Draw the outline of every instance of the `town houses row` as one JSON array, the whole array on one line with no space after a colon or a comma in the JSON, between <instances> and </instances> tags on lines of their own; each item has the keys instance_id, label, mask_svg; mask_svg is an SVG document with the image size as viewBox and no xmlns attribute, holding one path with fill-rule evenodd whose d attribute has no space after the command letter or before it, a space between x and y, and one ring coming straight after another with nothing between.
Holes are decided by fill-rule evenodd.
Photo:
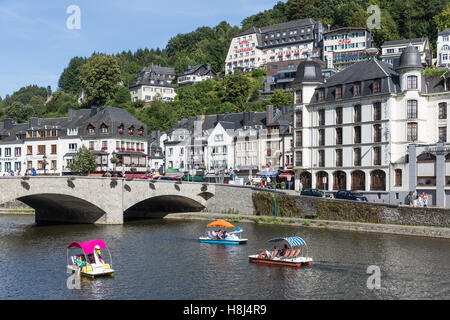
<instances>
[{"instance_id":1,"label":"town houses row","mask_svg":"<svg viewBox=\"0 0 450 320\"><path fill-rule=\"evenodd\" d=\"M69 110L69 116L61 118L31 118L28 123L17 124L11 119L6 119L0 122L0 175L24 175L36 171L37 175L48 174L62 175L71 172L69 166L78 150L84 145L96 155L97 167L94 172L101 174L107 171L134 172L147 172L148 158L148 142L147 127L123 109L111 107L105 108L94 107L90 109Z\"/></svg>"}]
</instances>

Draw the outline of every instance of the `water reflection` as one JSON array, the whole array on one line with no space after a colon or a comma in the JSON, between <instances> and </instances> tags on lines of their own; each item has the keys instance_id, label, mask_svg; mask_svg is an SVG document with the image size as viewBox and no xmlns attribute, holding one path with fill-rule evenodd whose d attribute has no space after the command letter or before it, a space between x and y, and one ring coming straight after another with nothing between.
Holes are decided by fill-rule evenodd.
<instances>
[{"instance_id":1,"label":"water reflection","mask_svg":"<svg viewBox=\"0 0 450 320\"><path fill-rule=\"evenodd\" d=\"M0 271L0 299L422 299L450 298L449 289L450 257L449 240L417 237L311 229L303 227L249 224L241 223L249 242L244 245L223 245L199 243L198 237L204 234L206 222L202 221L172 220L157 220L135 221L119 226L80 225L36 226L32 216L0 216L0 260L2 264ZM66 246L73 241L86 241L94 238L103 239L111 251L113 267L116 271L114 278L91 279L81 276L81 290L68 290L66 283ZM271 247L267 240L277 237L299 235L308 243L309 254L314 258L313 265L298 269L279 266L271 266L249 263L247 256ZM381 290L367 290L366 283L368 276L366 272L369 265L378 265L381 270Z\"/></svg>"}]
</instances>

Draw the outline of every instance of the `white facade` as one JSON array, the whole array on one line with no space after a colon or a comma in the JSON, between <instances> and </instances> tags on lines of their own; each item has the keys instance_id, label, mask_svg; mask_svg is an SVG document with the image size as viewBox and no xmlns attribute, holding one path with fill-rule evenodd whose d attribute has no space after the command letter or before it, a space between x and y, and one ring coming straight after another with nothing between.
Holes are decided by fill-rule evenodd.
<instances>
[{"instance_id":1,"label":"white facade","mask_svg":"<svg viewBox=\"0 0 450 320\"><path fill-rule=\"evenodd\" d=\"M23 156L24 152L23 142L19 140L16 144L12 142L4 144L0 144L0 176L6 176L11 175L11 171L15 175L23 175L25 171L24 160Z\"/></svg>"},{"instance_id":2,"label":"white facade","mask_svg":"<svg viewBox=\"0 0 450 320\"><path fill-rule=\"evenodd\" d=\"M371 36L369 30L362 28L340 28L342 29L333 30L323 33L323 56L328 68L342 68L356 62L364 59L364 50L371 47Z\"/></svg>"},{"instance_id":3,"label":"white facade","mask_svg":"<svg viewBox=\"0 0 450 320\"><path fill-rule=\"evenodd\" d=\"M256 32L248 35L239 36L232 39L227 55L225 62L226 74L233 74L236 68L244 68L253 69L261 67L264 65L263 57L264 55L263 51L257 48L259 45L257 36Z\"/></svg>"},{"instance_id":4,"label":"white facade","mask_svg":"<svg viewBox=\"0 0 450 320\"><path fill-rule=\"evenodd\" d=\"M439 68L450 68L450 29L440 32L438 32L437 47L437 61L436 66Z\"/></svg>"},{"instance_id":5,"label":"white facade","mask_svg":"<svg viewBox=\"0 0 450 320\"><path fill-rule=\"evenodd\" d=\"M227 170L235 168L234 155L234 145L233 141L234 135L234 130L226 130L219 122L211 132L208 137L207 140L206 167L209 171L220 170Z\"/></svg>"},{"instance_id":6,"label":"white facade","mask_svg":"<svg viewBox=\"0 0 450 320\"><path fill-rule=\"evenodd\" d=\"M158 98L159 98L165 101L174 101L176 94L175 89L171 87L159 86L155 82L155 85L142 85L134 87L130 90L131 98L133 102L140 100L142 101L149 102L153 101Z\"/></svg>"},{"instance_id":7,"label":"white facade","mask_svg":"<svg viewBox=\"0 0 450 320\"><path fill-rule=\"evenodd\" d=\"M421 57L421 61L423 65L428 65L431 63L428 61L430 54L429 42L427 38L421 39L412 39L409 41L404 40L396 41L388 41L384 43L381 47L381 52L380 59L384 62L389 64L394 65L394 61L399 58L404 50L408 47L410 43L418 49L420 53Z\"/></svg>"}]
</instances>

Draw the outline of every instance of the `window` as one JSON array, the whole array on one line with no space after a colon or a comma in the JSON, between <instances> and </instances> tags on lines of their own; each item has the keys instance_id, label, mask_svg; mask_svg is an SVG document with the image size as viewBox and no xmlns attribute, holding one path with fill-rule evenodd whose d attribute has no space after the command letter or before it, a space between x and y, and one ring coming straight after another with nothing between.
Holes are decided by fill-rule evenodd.
<instances>
[{"instance_id":1,"label":"window","mask_svg":"<svg viewBox=\"0 0 450 320\"><path fill-rule=\"evenodd\" d=\"M417 104L417 100L408 100L407 105L407 118L409 119L413 119L417 118L417 113L418 109Z\"/></svg>"},{"instance_id":2,"label":"window","mask_svg":"<svg viewBox=\"0 0 450 320\"><path fill-rule=\"evenodd\" d=\"M447 103L443 102L445 103L439 103L439 119L447 119Z\"/></svg>"},{"instance_id":3,"label":"window","mask_svg":"<svg viewBox=\"0 0 450 320\"><path fill-rule=\"evenodd\" d=\"M45 145L39 145L38 148L38 154L41 155L45 154L46 153L46 149Z\"/></svg>"},{"instance_id":4,"label":"window","mask_svg":"<svg viewBox=\"0 0 450 320\"><path fill-rule=\"evenodd\" d=\"M89 141L89 148L90 150L94 150L94 141Z\"/></svg>"},{"instance_id":5,"label":"window","mask_svg":"<svg viewBox=\"0 0 450 320\"><path fill-rule=\"evenodd\" d=\"M68 128L67 131L67 135L72 136L79 134L78 133L78 128Z\"/></svg>"},{"instance_id":6,"label":"window","mask_svg":"<svg viewBox=\"0 0 450 320\"><path fill-rule=\"evenodd\" d=\"M361 105L357 105L355 106L354 107L354 122L361 122Z\"/></svg>"},{"instance_id":7,"label":"window","mask_svg":"<svg viewBox=\"0 0 450 320\"><path fill-rule=\"evenodd\" d=\"M354 129L354 143L361 143L361 126L355 126Z\"/></svg>"},{"instance_id":8,"label":"window","mask_svg":"<svg viewBox=\"0 0 450 320\"><path fill-rule=\"evenodd\" d=\"M342 107L337 107L336 110L336 124L342 124L343 120L343 111Z\"/></svg>"},{"instance_id":9,"label":"window","mask_svg":"<svg viewBox=\"0 0 450 320\"><path fill-rule=\"evenodd\" d=\"M373 126L374 140L374 142L381 142L382 138L382 129L381 124L377 124Z\"/></svg>"},{"instance_id":10,"label":"window","mask_svg":"<svg viewBox=\"0 0 450 320\"><path fill-rule=\"evenodd\" d=\"M215 135L215 141L223 141L223 135L221 134L219 135Z\"/></svg>"},{"instance_id":11,"label":"window","mask_svg":"<svg viewBox=\"0 0 450 320\"><path fill-rule=\"evenodd\" d=\"M72 152L76 152L77 150L77 145L76 143L73 143L69 144L69 151Z\"/></svg>"},{"instance_id":12,"label":"window","mask_svg":"<svg viewBox=\"0 0 450 320\"><path fill-rule=\"evenodd\" d=\"M381 102L377 102L373 104L374 116L374 120L377 121L381 120Z\"/></svg>"},{"instance_id":13,"label":"window","mask_svg":"<svg viewBox=\"0 0 450 320\"><path fill-rule=\"evenodd\" d=\"M51 170L56 170L57 168L57 161L55 160L51 160Z\"/></svg>"},{"instance_id":14,"label":"window","mask_svg":"<svg viewBox=\"0 0 450 320\"><path fill-rule=\"evenodd\" d=\"M43 160L39 160L38 163L38 170L44 170L45 168L45 162Z\"/></svg>"},{"instance_id":15,"label":"window","mask_svg":"<svg viewBox=\"0 0 450 320\"><path fill-rule=\"evenodd\" d=\"M32 146L30 145L28 146L27 147L27 155L32 155L33 154L32 150Z\"/></svg>"},{"instance_id":16,"label":"window","mask_svg":"<svg viewBox=\"0 0 450 320\"><path fill-rule=\"evenodd\" d=\"M32 161L27 161L27 169L30 169L30 171L33 167Z\"/></svg>"},{"instance_id":17,"label":"window","mask_svg":"<svg viewBox=\"0 0 450 320\"><path fill-rule=\"evenodd\" d=\"M447 142L447 132L446 127L439 127L439 142Z\"/></svg>"},{"instance_id":18,"label":"window","mask_svg":"<svg viewBox=\"0 0 450 320\"><path fill-rule=\"evenodd\" d=\"M395 169L395 186L402 186L402 170L400 169Z\"/></svg>"},{"instance_id":19,"label":"window","mask_svg":"<svg viewBox=\"0 0 450 320\"><path fill-rule=\"evenodd\" d=\"M336 144L339 145L343 143L342 134L342 128L336 128Z\"/></svg>"},{"instance_id":20,"label":"window","mask_svg":"<svg viewBox=\"0 0 450 320\"><path fill-rule=\"evenodd\" d=\"M302 165L302 152L300 151L296 151L295 156L296 154L295 164L296 166L301 167Z\"/></svg>"},{"instance_id":21,"label":"window","mask_svg":"<svg viewBox=\"0 0 450 320\"><path fill-rule=\"evenodd\" d=\"M361 84L359 81L357 84L356 82L353 86L353 95L355 96L359 96L361 93Z\"/></svg>"},{"instance_id":22,"label":"window","mask_svg":"<svg viewBox=\"0 0 450 320\"><path fill-rule=\"evenodd\" d=\"M373 83L373 93L377 93L381 92L381 79L375 79Z\"/></svg>"},{"instance_id":23,"label":"window","mask_svg":"<svg viewBox=\"0 0 450 320\"><path fill-rule=\"evenodd\" d=\"M325 89L323 88L319 89L318 90L318 99L319 103L320 101L324 101L325 93Z\"/></svg>"},{"instance_id":24,"label":"window","mask_svg":"<svg viewBox=\"0 0 450 320\"><path fill-rule=\"evenodd\" d=\"M104 124L102 124L100 129L101 131L101 133L108 133L108 127Z\"/></svg>"},{"instance_id":25,"label":"window","mask_svg":"<svg viewBox=\"0 0 450 320\"><path fill-rule=\"evenodd\" d=\"M20 157L21 155L21 148L20 147L16 147L15 150L15 157Z\"/></svg>"},{"instance_id":26,"label":"window","mask_svg":"<svg viewBox=\"0 0 450 320\"><path fill-rule=\"evenodd\" d=\"M361 166L361 148L355 148L354 151L354 166Z\"/></svg>"},{"instance_id":27,"label":"window","mask_svg":"<svg viewBox=\"0 0 450 320\"><path fill-rule=\"evenodd\" d=\"M51 145L51 154L56 154L57 152L57 146L55 145Z\"/></svg>"},{"instance_id":28,"label":"window","mask_svg":"<svg viewBox=\"0 0 450 320\"><path fill-rule=\"evenodd\" d=\"M407 79L407 89L417 89L417 76L408 76Z\"/></svg>"},{"instance_id":29,"label":"window","mask_svg":"<svg viewBox=\"0 0 450 320\"><path fill-rule=\"evenodd\" d=\"M417 123L408 123L407 126L407 141L416 141L417 139L417 132L418 130Z\"/></svg>"},{"instance_id":30,"label":"window","mask_svg":"<svg viewBox=\"0 0 450 320\"><path fill-rule=\"evenodd\" d=\"M381 165L381 147L375 147L373 148L374 154L374 165Z\"/></svg>"},{"instance_id":31,"label":"window","mask_svg":"<svg viewBox=\"0 0 450 320\"><path fill-rule=\"evenodd\" d=\"M320 150L318 151L319 163L319 167L324 167L325 165L325 152L324 150Z\"/></svg>"},{"instance_id":32,"label":"window","mask_svg":"<svg viewBox=\"0 0 450 320\"><path fill-rule=\"evenodd\" d=\"M319 129L319 145L321 146L325 145L325 129Z\"/></svg>"},{"instance_id":33,"label":"window","mask_svg":"<svg viewBox=\"0 0 450 320\"><path fill-rule=\"evenodd\" d=\"M325 109L320 109L318 113L319 121L319 126L321 126L325 125Z\"/></svg>"},{"instance_id":34,"label":"window","mask_svg":"<svg viewBox=\"0 0 450 320\"><path fill-rule=\"evenodd\" d=\"M342 86L337 86L336 89L335 94L335 98L337 99L341 99L342 97Z\"/></svg>"},{"instance_id":35,"label":"window","mask_svg":"<svg viewBox=\"0 0 450 320\"><path fill-rule=\"evenodd\" d=\"M302 145L302 131L296 131L296 139L295 143L296 147L301 147Z\"/></svg>"},{"instance_id":36,"label":"window","mask_svg":"<svg viewBox=\"0 0 450 320\"><path fill-rule=\"evenodd\" d=\"M298 128L302 127L302 111L297 111L296 114L296 122L295 127Z\"/></svg>"},{"instance_id":37,"label":"window","mask_svg":"<svg viewBox=\"0 0 450 320\"><path fill-rule=\"evenodd\" d=\"M5 157L11 157L11 148L5 148ZM10 171L9 169L8 171Z\"/></svg>"},{"instance_id":38,"label":"window","mask_svg":"<svg viewBox=\"0 0 450 320\"><path fill-rule=\"evenodd\" d=\"M342 153L342 149L336 149L336 167L342 167L343 163Z\"/></svg>"},{"instance_id":39,"label":"window","mask_svg":"<svg viewBox=\"0 0 450 320\"><path fill-rule=\"evenodd\" d=\"M95 134L95 129L92 125L88 125L87 129L88 133L88 134L92 135Z\"/></svg>"},{"instance_id":40,"label":"window","mask_svg":"<svg viewBox=\"0 0 450 320\"><path fill-rule=\"evenodd\" d=\"M298 90L296 91L295 92L295 103L297 104L301 104L302 102L302 90Z\"/></svg>"}]
</instances>

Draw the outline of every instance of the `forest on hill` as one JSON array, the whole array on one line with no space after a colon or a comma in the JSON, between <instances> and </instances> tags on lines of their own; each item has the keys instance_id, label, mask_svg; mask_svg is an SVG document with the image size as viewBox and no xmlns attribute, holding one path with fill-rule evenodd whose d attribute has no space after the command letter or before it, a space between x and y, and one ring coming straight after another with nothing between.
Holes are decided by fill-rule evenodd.
<instances>
[{"instance_id":1,"label":"forest on hill","mask_svg":"<svg viewBox=\"0 0 450 320\"><path fill-rule=\"evenodd\" d=\"M125 108L147 124L150 130L160 129L165 131L180 119L203 113L238 112L246 110L262 110L268 102L279 106L289 100L289 95L284 92L277 92L270 101L262 101L259 92L263 85L263 71L247 75L223 76L224 64L231 39L239 33L252 27L259 27L304 18L311 18L321 21L325 27L333 29L346 26L365 26L368 17L367 8L371 5L378 5L381 10L381 28L373 30L375 43L378 47L386 40L409 38L428 37L434 50L438 29L450 28L450 0L298 0L289 0L276 3L272 9L261 12L244 19L239 28L223 21L214 27L200 27L191 32L172 37L163 49L139 49L135 51L125 51L109 56L99 53L93 53L91 57L73 57L61 74L56 92L52 93L50 88L40 88L32 85L21 89L0 101L0 118L11 117L19 122L26 121L32 116L48 117L65 116L69 107L82 108L101 103ZM139 71L144 67L152 64L173 67L178 75L182 74L188 65L209 64L219 75L218 79L177 89L178 96L174 102L155 101L150 108L144 108L142 102L131 102L128 88L134 81ZM86 103L78 105L77 96L81 89L94 84L89 76L95 68L105 68L89 61L94 59L106 61L113 80L120 82L122 86L112 85L106 90L101 90L100 99L91 99Z\"/></svg>"}]
</instances>

